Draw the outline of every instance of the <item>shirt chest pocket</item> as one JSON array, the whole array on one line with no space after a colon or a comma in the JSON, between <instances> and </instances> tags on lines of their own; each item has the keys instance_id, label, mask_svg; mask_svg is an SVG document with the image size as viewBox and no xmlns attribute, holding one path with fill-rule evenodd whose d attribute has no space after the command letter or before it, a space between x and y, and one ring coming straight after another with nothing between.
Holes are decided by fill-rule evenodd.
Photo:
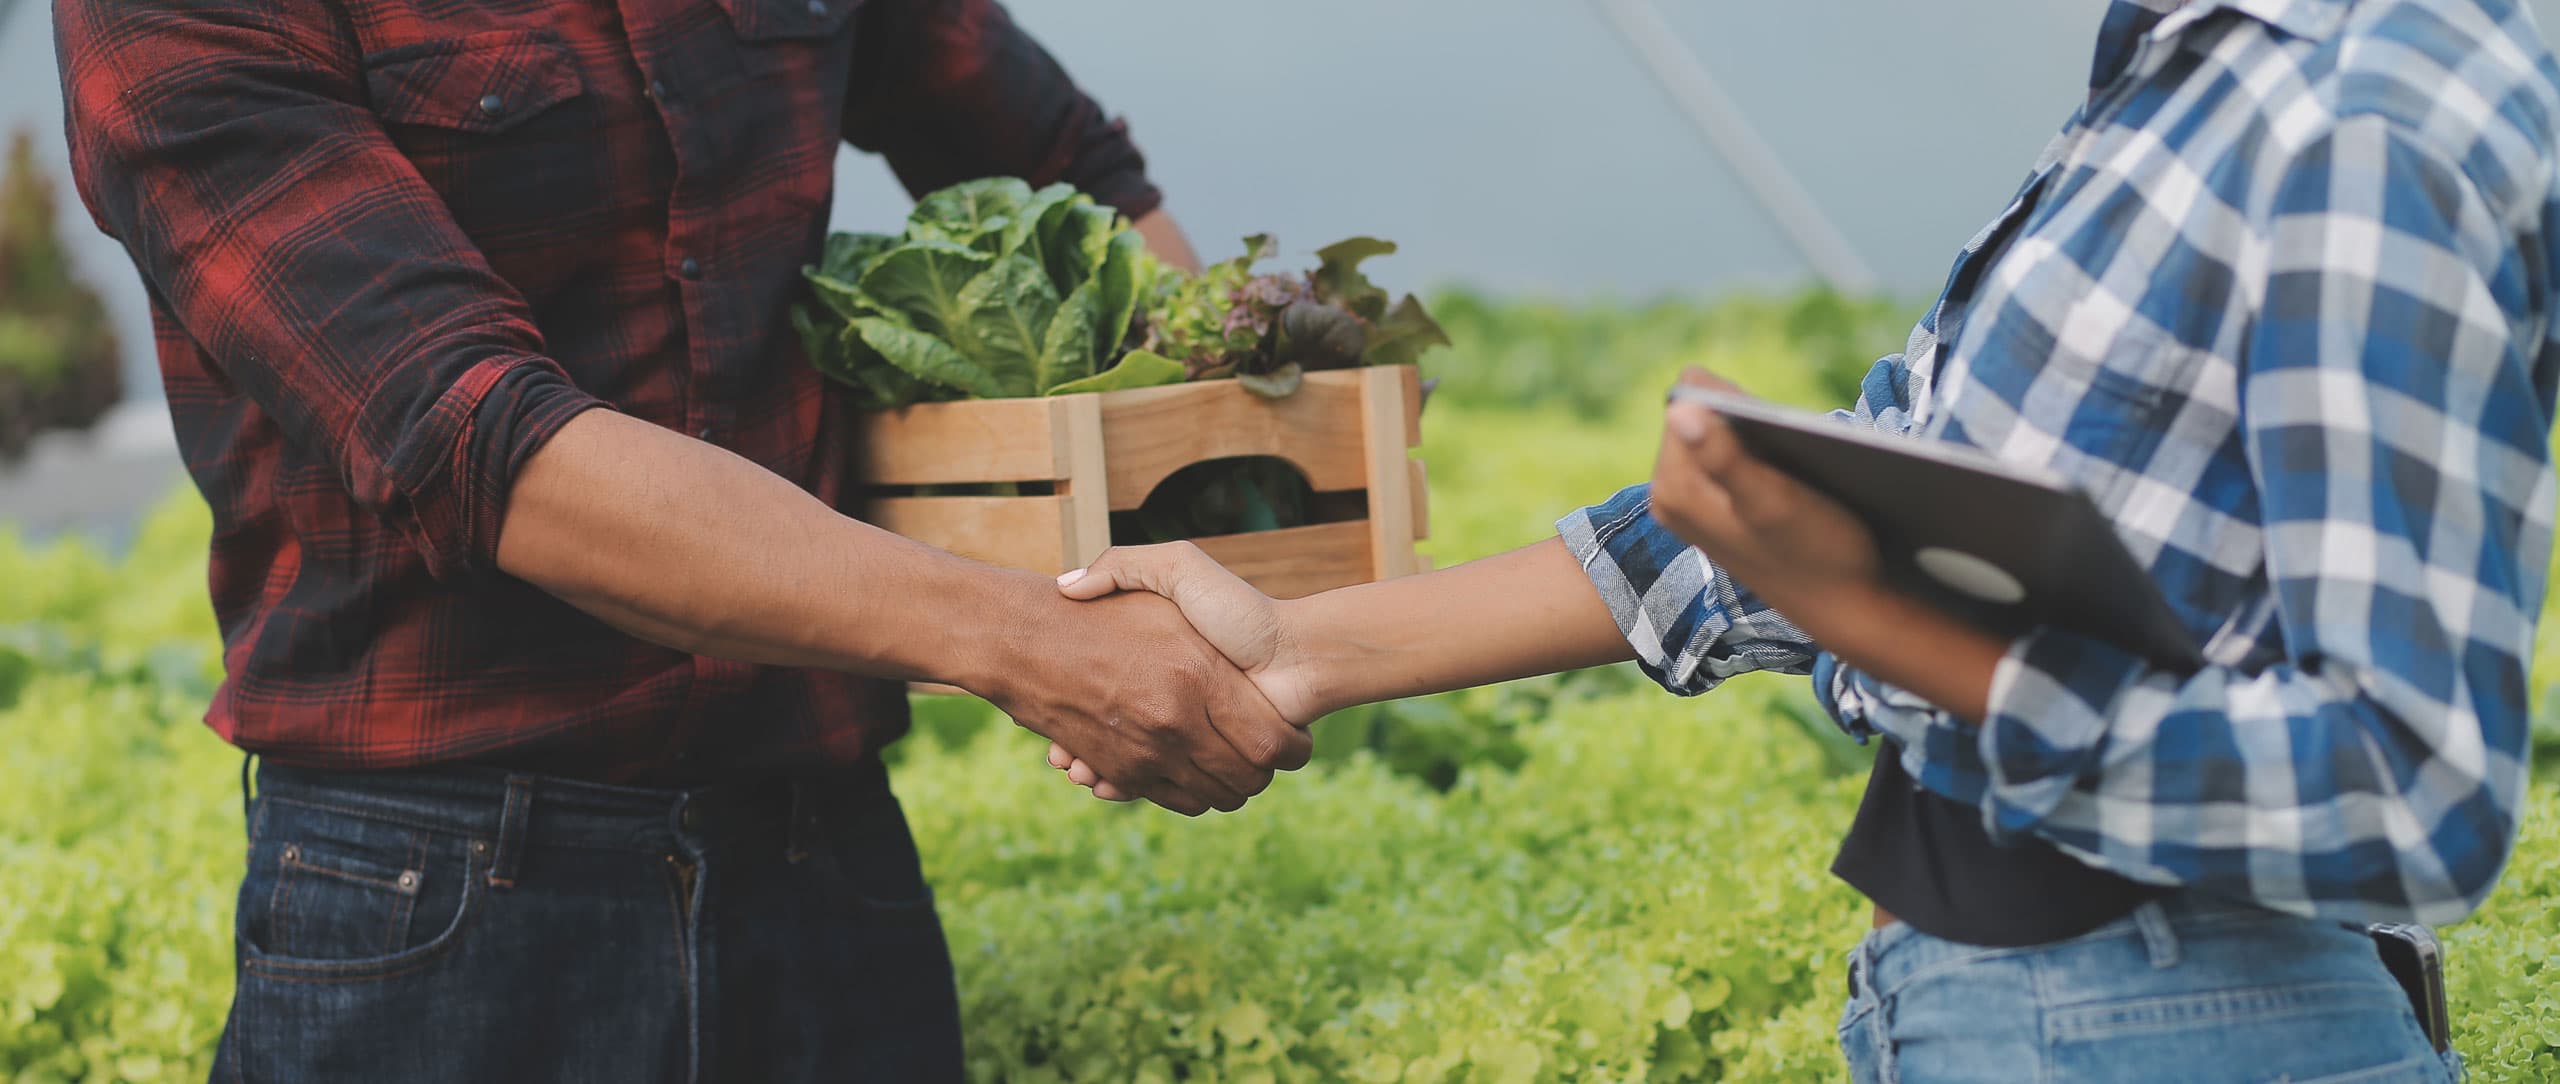
<instances>
[{"instance_id":1,"label":"shirt chest pocket","mask_svg":"<svg viewBox=\"0 0 2560 1084\"><path fill-rule=\"evenodd\" d=\"M743 202L770 200L798 216L829 205L833 190L835 149L862 21L863 0L716 0L734 35L734 44L710 42L719 36L715 27L698 49L688 50L705 70L687 77L724 104L716 121L707 113L685 127L679 142L694 173L709 189L735 192Z\"/></svg>"},{"instance_id":2,"label":"shirt chest pocket","mask_svg":"<svg viewBox=\"0 0 2560 1084\"><path fill-rule=\"evenodd\" d=\"M367 57L365 75L371 102L393 140L482 251L501 263L510 251L535 250L594 226L607 209L602 125L573 53L557 34L544 30L501 30L398 47Z\"/></svg>"},{"instance_id":3,"label":"shirt chest pocket","mask_svg":"<svg viewBox=\"0 0 2560 1084\"><path fill-rule=\"evenodd\" d=\"M1968 320L1957 349L1967 388L1955 410L1977 442L2001 454L2034 456L2090 488L2103 506L2123 486L2143 476L2175 483L2194 480L2221 451L2234 431L2237 409L2234 370L2226 360L2189 342L2208 340L2221 304L2169 307L2169 315L2156 319L2141 306L2118 300L2110 286L2093 281L2071 256L2050 244L2023 245L1992 276L2000 285ZM2178 284L2153 284L2160 297L2187 297ZM2183 330L2177 322L2189 317L2200 324Z\"/></svg>"}]
</instances>

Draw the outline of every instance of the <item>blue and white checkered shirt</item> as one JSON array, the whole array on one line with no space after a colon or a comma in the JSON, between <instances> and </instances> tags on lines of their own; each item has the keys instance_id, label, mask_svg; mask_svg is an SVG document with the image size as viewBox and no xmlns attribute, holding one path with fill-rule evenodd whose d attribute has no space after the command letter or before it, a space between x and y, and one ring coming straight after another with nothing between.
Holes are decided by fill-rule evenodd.
<instances>
[{"instance_id":1,"label":"blue and white checkered shirt","mask_svg":"<svg viewBox=\"0 0 2560 1084\"><path fill-rule=\"evenodd\" d=\"M2101 33L2090 97L2046 151L2014 204L1959 256L1945 294L1902 352L1877 364L1846 421L1916 438L1957 442L2062 473L2088 491L2197 637L2211 662L2196 674L2169 673L2108 645L2047 628L2012 643L1978 728L1831 659L1786 620L1656 524L1641 486L1559 523L1653 677L1686 695L1748 670L1805 673L1851 733L1889 735L1921 786L1978 808L1996 838L2027 832L2107 871L2337 920L2452 922L2485 897L2511 849L2527 768L2527 675L2551 539L2555 486L2547 452L2560 359L2553 321L2560 219L2560 72L2522 3L2497 0L2114 0Z\"/></svg>"}]
</instances>

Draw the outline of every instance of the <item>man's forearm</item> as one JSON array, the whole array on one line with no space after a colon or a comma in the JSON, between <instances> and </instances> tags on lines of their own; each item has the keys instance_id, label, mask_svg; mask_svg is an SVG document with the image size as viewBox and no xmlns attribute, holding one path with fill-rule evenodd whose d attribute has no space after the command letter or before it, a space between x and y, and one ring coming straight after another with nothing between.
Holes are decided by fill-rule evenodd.
<instances>
[{"instance_id":1,"label":"man's forearm","mask_svg":"<svg viewBox=\"0 0 2560 1084\"><path fill-rule=\"evenodd\" d=\"M1607 608L1564 543L1552 540L1436 572L1338 590L1281 604L1282 628L1309 665L1310 692L1323 710L1468 687L1628 660L1635 654Z\"/></svg>"},{"instance_id":2,"label":"man's forearm","mask_svg":"<svg viewBox=\"0 0 2560 1084\"><path fill-rule=\"evenodd\" d=\"M1044 579L969 562L845 517L788 481L730 452L623 415L595 409L572 420L523 466L512 489L498 550L499 567L638 637L684 651L765 664L827 668L879 677L969 684L971 664L990 657L995 616L1053 604L1054 588Z\"/></svg>"}]
</instances>

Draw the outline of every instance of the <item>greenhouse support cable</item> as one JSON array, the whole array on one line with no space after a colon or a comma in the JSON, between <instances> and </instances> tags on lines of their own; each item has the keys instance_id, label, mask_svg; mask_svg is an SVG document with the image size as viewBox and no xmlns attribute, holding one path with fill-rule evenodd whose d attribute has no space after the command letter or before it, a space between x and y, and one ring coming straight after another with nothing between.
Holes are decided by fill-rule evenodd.
<instances>
[{"instance_id":1,"label":"greenhouse support cable","mask_svg":"<svg viewBox=\"0 0 2560 1084\"><path fill-rule=\"evenodd\" d=\"M1873 293L1880 280L1719 85L1699 57L1685 45L1650 0L1593 0L1604 16L1709 144L1711 149L1725 160L1818 276L1838 292L1855 296Z\"/></svg>"}]
</instances>

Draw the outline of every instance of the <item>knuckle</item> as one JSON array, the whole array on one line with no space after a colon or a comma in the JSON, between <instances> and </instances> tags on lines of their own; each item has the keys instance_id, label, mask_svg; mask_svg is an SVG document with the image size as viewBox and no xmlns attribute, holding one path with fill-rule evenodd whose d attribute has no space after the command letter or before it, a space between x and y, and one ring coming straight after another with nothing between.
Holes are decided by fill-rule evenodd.
<instances>
[{"instance_id":1,"label":"knuckle","mask_svg":"<svg viewBox=\"0 0 2560 1084\"><path fill-rule=\"evenodd\" d=\"M1269 781L1267 773L1285 769L1291 752L1290 743L1284 734L1270 729L1256 735L1249 743L1250 747L1245 751L1246 759L1256 768L1266 773L1265 782Z\"/></svg>"}]
</instances>

